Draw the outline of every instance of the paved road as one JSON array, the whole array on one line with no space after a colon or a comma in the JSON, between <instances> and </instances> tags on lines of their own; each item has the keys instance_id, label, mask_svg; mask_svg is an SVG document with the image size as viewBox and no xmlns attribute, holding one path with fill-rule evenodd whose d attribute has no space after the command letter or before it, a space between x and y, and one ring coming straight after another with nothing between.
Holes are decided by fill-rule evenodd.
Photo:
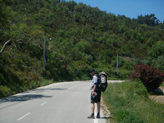
<instances>
[{"instance_id":1,"label":"paved road","mask_svg":"<svg viewBox=\"0 0 164 123\"><path fill-rule=\"evenodd\" d=\"M106 82L111 83L121 83L125 81L126 80L109 80Z\"/></svg>"},{"instance_id":2,"label":"paved road","mask_svg":"<svg viewBox=\"0 0 164 123\"><path fill-rule=\"evenodd\" d=\"M90 100L90 91L91 81L81 81L79 82L70 82L58 83L52 84L47 86L32 90L2 99L0 101L0 123L105 123L106 121L101 109L101 114L100 112L101 118L99 119L87 119L87 116L91 115Z\"/></svg>"}]
</instances>

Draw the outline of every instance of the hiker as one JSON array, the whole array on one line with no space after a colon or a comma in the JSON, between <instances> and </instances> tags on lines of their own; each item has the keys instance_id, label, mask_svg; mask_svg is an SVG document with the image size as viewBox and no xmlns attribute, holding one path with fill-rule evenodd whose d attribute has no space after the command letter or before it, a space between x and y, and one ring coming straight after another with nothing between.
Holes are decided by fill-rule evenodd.
<instances>
[{"instance_id":1,"label":"hiker","mask_svg":"<svg viewBox=\"0 0 164 123\"><path fill-rule=\"evenodd\" d=\"M98 85L99 83L98 82L98 78L96 74L95 75L95 70L94 69L90 69L90 75L93 76L92 82L91 93L91 110L92 114L87 118L94 118L94 107L95 109L94 103L97 103L97 116L95 117L100 118L100 103L101 93L100 89Z\"/></svg>"}]
</instances>

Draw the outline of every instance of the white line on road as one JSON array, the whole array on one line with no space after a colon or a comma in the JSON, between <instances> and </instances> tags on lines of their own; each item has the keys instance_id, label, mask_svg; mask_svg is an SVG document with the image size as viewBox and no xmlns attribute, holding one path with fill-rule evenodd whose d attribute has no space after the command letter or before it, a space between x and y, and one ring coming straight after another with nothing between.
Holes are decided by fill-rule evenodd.
<instances>
[{"instance_id":1,"label":"white line on road","mask_svg":"<svg viewBox=\"0 0 164 123\"><path fill-rule=\"evenodd\" d=\"M94 123L98 123L98 119L96 118L92 120L94 120Z\"/></svg>"},{"instance_id":2,"label":"white line on road","mask_svg":"<svg viewBox=\"0 0 164 123\"><path fill-rule=\"evenodd\" d=\"M30 114L30 112L26 114L18 119L16 120L19 121L21 120Z\"/></svg>"},{"instance_id":3,"label":"white line on road","mask_svg":"<svg viewBox=\"0 0 164 123\"><path fill-rule=\"evenodd\" d=\"M42 106L48 102L46 101L39 106Z\"/></svg>"},{"instance_id":4,"label":"white line on road","mask_svg":"<svg viewBox=\"0 0 164 123\"><path fill-rule=\"evenodd\" d=\"M82 85L82 84L78 85L77 85L70 88L68 89L72 89Z\"/></svg>"},{"instance_id":5,"label":"white line on road","mask_svg":"<svg viewBox=\"0 0 164 123\"><path fill-rule=\"evenodd\" d=\"M53 98L55 98L57 96L55 95Z\"/></svg>"},{"instance_id":6,"label":"white line on road","mask_svg":"<svg viewBox=\"0 0 164 123\"><path fill-rule=\"evenodd\" d=\"M109 80L106 82L111 83L121 83L125 81L126 80Z\"/></svg>"}]
</instances>

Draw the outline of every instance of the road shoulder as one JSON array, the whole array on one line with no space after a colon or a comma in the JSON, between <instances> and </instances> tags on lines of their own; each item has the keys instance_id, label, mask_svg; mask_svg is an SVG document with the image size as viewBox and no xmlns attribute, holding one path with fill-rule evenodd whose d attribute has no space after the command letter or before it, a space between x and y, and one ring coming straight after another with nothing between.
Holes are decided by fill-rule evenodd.
<instances>
[{"instance_id":1,"label":"road shoulder","mask_svg":"<svg viewBox=\"0 0 164 123\"><path fill-rule=\"evenodd\" d=\"M104 119L106 119L106 122L109 123L110 123L110 119L112 118L111 114L104 102L103 98L101 96L101 104L100 102L101 106L102 111L103 109Z\"/></svg>"}]
</instances>

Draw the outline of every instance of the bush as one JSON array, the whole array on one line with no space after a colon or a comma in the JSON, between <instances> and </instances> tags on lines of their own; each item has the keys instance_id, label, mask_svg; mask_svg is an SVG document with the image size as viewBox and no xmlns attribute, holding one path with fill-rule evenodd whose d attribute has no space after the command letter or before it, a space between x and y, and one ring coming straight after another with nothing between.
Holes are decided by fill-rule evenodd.
<instances>
[{"instance_id":1,"label":"bush","mask_svg":"<svg viewBox=\"0 0 164 123\"><path fill-rule=\"evenodd\" d=\"M4 76L2 75L4 74L0 74L0 85L4 85L8 83L7 82Z\"/></svg>"},{"instance_id":2,"label":"bush","mask_svg":"<svg viewBox=\"0 0 164 123\"><path fill-rule=\"evenodd\" d=\"M153 67L147 65L141 64L142 65L138 65L134 66L134 73L131 73L130 75L130 79L134 79L139 78L143 83L147 89L149 91L157 89L162 83L164 79L164 74L158 70Z\"/></svg>"},{"instance_id":3,"label":"bush","mask_svg":"<svg viewBox=\"0 0 164 123\"><path fill-rule=\"evenodd\" d=\"M112 60L111 65L112 63L112 67L116 67L117 63L117 57L113 57ZM121 58L118 58L118 67L122 67L125 61Z\"/></svg>"},{"instance_id":4,"label":"bush","mask_svg":"<svg viewBox=\"0 0 164 123\"><path fill-rule=\"evenodd\" d=\"M123 68L128 70L132 70L134 65L133 64L132 62L126 62L123 64Z\"/></svg>"},{"instance_id":5,"label":"bush","mask_svg":"<svg viewBox=\"0 0 164 123\"><path fill-rule=\"evenodd\" d=\"M164 42L160 42L160 43L153 45L153 46L150 52L148 53L150 57L154 59L157 58L159 57L157 56L161 56L164 55Z\"/></svg>"},{"instance_id":6,"label":"bush","mask_svg":"<svg viewBox=\"0 0 164 123\"><path fill-rule=\"evenodd\" d=\"M164 59L164 56L160 56L156 59L152 60L152 65L157 69L164 73L164 61L163 63Z\"/></svg>"},{"instance_id":7,"label":"bush","mask_svg":"<svg viewBox=\"0 0 164 123\"><path fill-rule=\"evenodd\" d=\"M1 84L0 89L0 98L3 97L5 97L9 95L11 91L10 88L9 88L5 86L2 86Z\"/></svg>"}]
</instances>

